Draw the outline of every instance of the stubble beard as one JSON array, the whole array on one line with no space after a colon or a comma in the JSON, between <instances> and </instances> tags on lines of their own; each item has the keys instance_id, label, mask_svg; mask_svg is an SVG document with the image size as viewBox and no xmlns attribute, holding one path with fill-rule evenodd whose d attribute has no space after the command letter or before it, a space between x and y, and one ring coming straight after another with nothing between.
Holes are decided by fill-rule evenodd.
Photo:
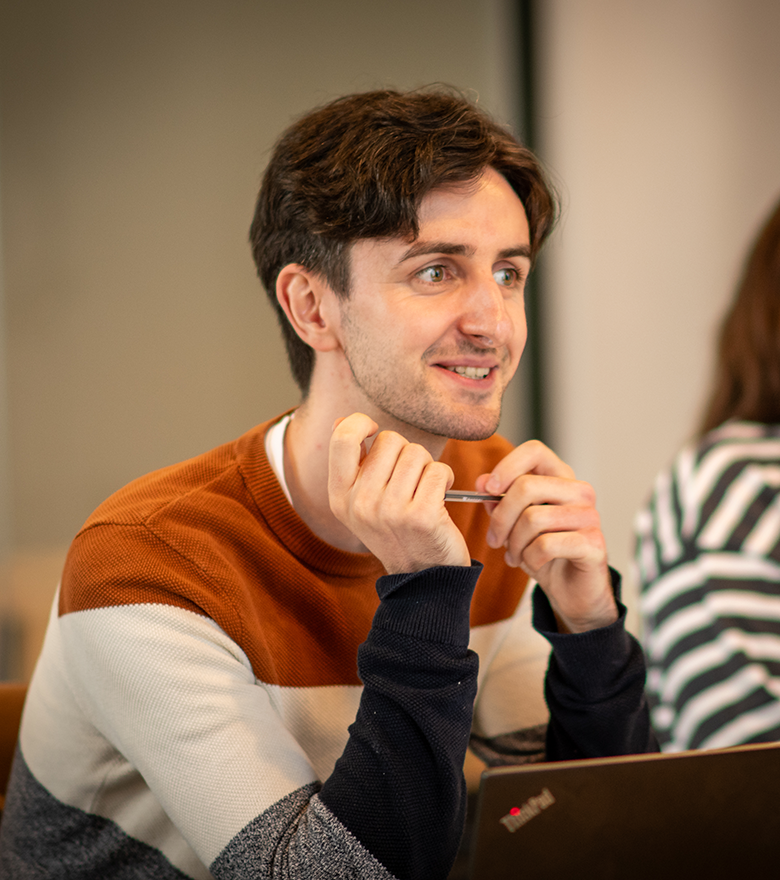
<instances>
[{"instance_id":1,"label":"stubble beard","mask_svg":"<svg viewBox=\"0 0 780 880\"><path fill-rule=\"evenodd\" d=\"M437 403L432 398L432 392L423 381L408 383L388 382L385 374L376 368L379 362L377 355L367 357L360 346L349 346L349 351L345 346L344 353L355 384L365 398L381 412L393 419L423 433L444 438L472 441L483 440L493 435L497 429L501 415L501 407L504 389L502 389L497 408L475 404L468 407L468 413L458 414L445 400ZM426 361L424 356L421 362L424 370ZM369 364L374 364L374 369L369 368Z\"/></svg>"}]
</instances>

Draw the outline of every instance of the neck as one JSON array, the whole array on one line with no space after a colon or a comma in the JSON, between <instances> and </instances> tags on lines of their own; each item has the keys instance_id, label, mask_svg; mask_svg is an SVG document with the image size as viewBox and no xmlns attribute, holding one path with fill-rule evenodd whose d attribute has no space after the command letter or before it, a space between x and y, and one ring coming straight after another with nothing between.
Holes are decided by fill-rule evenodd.
<instances>
[{"instance_id":1,"label":"neck","mask_svg":"<svg viewBox=\"0 0 780 880\"><path fill-rule=\"evenodd\" d=\"M337 393L339 378L318 376L316 368L308 398L297 410L286 431L284 445L284 474L295 510L315 535L331 545L350 552L367 552L365 546L331 513L328 496L328 469L329 443L335 419L357 412L364 412L377 422L380 431L393 429L410 441L424 446L436 460L441 456L448 438L434 436L392 419L363 400L353 399L355 394L344 395Z\"/></svg>"}]
</instances>

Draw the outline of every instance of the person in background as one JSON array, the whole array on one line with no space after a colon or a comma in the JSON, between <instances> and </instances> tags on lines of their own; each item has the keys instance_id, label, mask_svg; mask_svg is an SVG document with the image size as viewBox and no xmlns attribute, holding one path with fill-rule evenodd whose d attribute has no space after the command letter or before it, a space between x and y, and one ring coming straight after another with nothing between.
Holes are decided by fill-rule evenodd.
<instances>
[{"instance_id":1,"label":"person in background","mask_svg":"<svg viewBox=\"0 0 780 880\"><path fill-rule=\"evenodd\" d=\"M70 548L42 654L29 692L0 841L3 877L132 878L445 878L453 862L463 830L466 799L463 765L469 743L491 764L621 754L654 748L644 694L644 662L639 644L624 630L617 575L610 570L592 490L541 442L513 446L495 435L504 392L526 343L523 286L555 215L555 201L535 156L457 93L424 90L350 95L303 116L282 136L266 170L250 235L258 271L277 312L303 402L224 446L141 478L113 495L89 518ZM494 495L486 505L447 503L444 493L453 486Z\"/></svg>"},{"instance_id":2,"label":"person in background","mask_svg":"<svg viewBox=\"0 0 780 880\"><path fill-rule=\"evenodd\" d=\"M747 259L741 281L721 329L712 391L698 435L657 478L651 499L636 518L636 560L639 577L642 636L648 662L648 691L654 725L662 750L707 749L780 739L780 202L763 227Z\"/></svg>"}]
</instances>

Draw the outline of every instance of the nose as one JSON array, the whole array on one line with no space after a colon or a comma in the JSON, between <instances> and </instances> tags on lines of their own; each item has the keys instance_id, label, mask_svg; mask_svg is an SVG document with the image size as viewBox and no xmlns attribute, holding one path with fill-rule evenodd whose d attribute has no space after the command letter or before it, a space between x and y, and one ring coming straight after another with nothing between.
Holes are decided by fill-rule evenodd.
<instances>
[{"instance_id":1,"label":"nose","mask_svg":"<svg viewBox=\"0 0 780 880\"><path fill-rule=\"evenodd\" d=\"M506 294L506 289L501 287L491 274L488 279L481 279L463 291L464 298L459 325L460 332L469 337L478 345L489 348L496 348L506 345L516 331L516 319L512 312L518 310L510 308L510 301ZM522 305L519 312L522 316Z\"/></svg>"}]
</instances>

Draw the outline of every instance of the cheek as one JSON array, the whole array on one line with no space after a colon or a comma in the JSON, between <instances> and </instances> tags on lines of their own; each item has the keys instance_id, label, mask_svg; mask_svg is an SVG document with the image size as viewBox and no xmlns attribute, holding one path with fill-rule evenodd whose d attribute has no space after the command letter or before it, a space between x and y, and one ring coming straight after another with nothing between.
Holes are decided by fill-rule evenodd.
<instances>
[{"instance_id":1,"label":"cheek","mask_svg":"<svg viewBox=\"0 0 780 880\"><path fill-rule=\"evenodd\" d=\"M426 301L422 306L414 309L404 316L404 329L401 335L404 345L409 348L417 348L424 350L441 343L456 324L451 311L443 307L432 299Z\"/></svg>"},{"instance_id":2,"label":"cheek","mask_svg":"<svg viewBox=\"0 0 780 880\"><path fill-rule=\"evenodd\" d=\"M523 351L527 340L527 324L524 304L521 303L508 310L509 316L512 323L512 335L511 350L512 358L516 365Z\"/></svg>"}]
</instances>

